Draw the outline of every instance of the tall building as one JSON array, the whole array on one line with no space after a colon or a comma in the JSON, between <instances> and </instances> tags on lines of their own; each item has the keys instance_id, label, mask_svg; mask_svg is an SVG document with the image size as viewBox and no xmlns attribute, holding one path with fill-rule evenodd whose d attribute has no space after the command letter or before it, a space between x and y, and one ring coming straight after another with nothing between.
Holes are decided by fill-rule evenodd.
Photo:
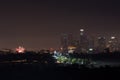
<instances>
[{"instance_id":1,"label":"tall building","mask_svg":"<svg viewBox=\"0 0 120 80\"><path fill-rule=\"evenodd\" d=\"M68 35L68 46L73 46L74 44L74 40L73 35L74 34L70 33Z\"/></svg>"},{"instance_id":2,"label":"tall building","mask_svg":"<svg viewBox=\"0 0 120 80\"><path fill-rule=\"evenodd\" d=\"M67 53L68 51L68 35L66 34L62 34L61 37L61 48L63 53Z\"/></svg>"},{"instance_id":3,"label":"tall building","mask_svg":"<svg viewBox=\"0 0 120 80\"><path fill-rule=\"evenodd\" d=\"M95 49L95 42L94 37L91 36L89 39L89 43L88 48L89 46L89 51L91 51Z\"/></svg>"},{"instance_id":4,"label":"tall building","mask_svg":"<svg viewBox=\"0 0 120 80\"><path fill-rule=\"evenodd\" d=\"M106 38L104 37L98 37L98 51L100 52L104 52L104 50L106 47Z\"/></svg>"},{"instance_id":5,"label":"tall building","mask_svg":"<svg viewBox=\"0 0 120 80\"><path fill-rule=\"evenodd\" d=\"M119 49L119 43L117 38L113 36L112 36L109 41L107 46L110 50L112 52L120 50Z\"/></svg>"},{"instance_id":6,"label":"tall building","mask_svg":"<svg viewBox=\"0 0 120 80\"><path fill-rule=\"evenodd\" d=\"M61 39L61 48L63 53L74 53L74 52L76 48L77 43L76 42L73 37L72 33L68 33L70 34L62 34Z\"/></svg>"},{"instance_id":7,"label":"tall building","mask_svg":"<svg viewBox=\"0 0 120 80\"><path fill-rule=\"evenodd\" d=\"M80 29L80 39L79 46L80 52L85 53L88 51L88 46L89 48L88 44L89 46L89 42L86 35L84 33L84 29Z\"/></svg>"}]
</instances>

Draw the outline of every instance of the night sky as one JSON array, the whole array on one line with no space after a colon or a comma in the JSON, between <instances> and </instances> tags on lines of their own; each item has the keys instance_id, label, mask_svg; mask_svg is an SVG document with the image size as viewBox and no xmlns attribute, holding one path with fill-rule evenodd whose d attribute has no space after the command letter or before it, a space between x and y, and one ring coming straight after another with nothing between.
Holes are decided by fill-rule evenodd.
<instances>
[{"instance_id":1,"label":"night sky","mask_svg":"<svg viewBox=\"0 0 120 80\"><path fill-rule=\"evenodd\" d=\"M60 39L61 33L73 33L74 35L79 37L79 29L84 27L86 34L90 35L94 35L98 36L99 35L103 35L109 37L115 35L113 36L118 36L119 39L120 37L120 10L120 2L112 1L109 0L109 2L104 0L105 1L99 0L92 1L90 0L47 0L38 0L40 1L32 0L5 0L1 0L0 3L0 49L5 48L9 48L14 49L14 48L19 46L19 45L23 46L28 49L38 50L38 49L54 47L52 48L58 48L60 45Z\"/></svg>"}]
</instances>

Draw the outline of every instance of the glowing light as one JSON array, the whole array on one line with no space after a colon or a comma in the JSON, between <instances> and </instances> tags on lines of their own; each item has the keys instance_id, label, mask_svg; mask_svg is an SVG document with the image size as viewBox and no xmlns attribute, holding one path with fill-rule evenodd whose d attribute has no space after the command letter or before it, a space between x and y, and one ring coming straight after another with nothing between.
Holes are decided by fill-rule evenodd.
<instances>
[{"instance_id":1,"label":"glowing light","mask_svg":"<svg viewBox=\"0 0 120 80\"><path fill-rule=\"evenodd\" d=\"M92 47L91 49L90 47L89 51L93 51Z\"/></svg>"},{"instance_id":2,"label":"glowing light","mask_svg":"<svg viewBox=\"0 0 120 80\"><path fill-rule=\"evenodd\" d=\"M62 46L60 49L61 50L63 50Z\"/></svg>"},{"instance_id":3,"label":"glowing light","mask_svg":"<svg viewBox=\"0 0 120 80\"><path fill-rule=\"evenodd\" d=\"M85 29L80 29L81 32L85 31L83 30Z\"/></svg>"},{"instance_id":4,"label":"glowing light","mask_svg":"<svg viewBox=\"0 0 120 80\"><path fill-rule=\"evenodd\" d=\"M74 53L74 52L76 48L77 47L72 46L68 46L68 53Z\"/></svg>"},{"instance_id":5,"label":"glowing light","mask_svg":"<svg viewBox=\"0 0 120 80\"><path fill-rule=\"evenodd\" d=\"M113 37L112 35L111 39L115 39L114 35Z\"/></svg>"},{"instance_id":6,"label":"glowing light","mask_svg":"<svg viewBox=\"0 0 120 80\"><path fill-rule=\"evenodd\" d=\"M68 46L68 49L76 49L76 47L74 46Z\"/></svg>"},{"instance_id":7,"label":"glowing light","mask_svg":"<svg viewBox=\"0 0 120 80\"><path fill-rule=\"evenodd\" d=\"M58 53L56 52L58 51L54 51L54 54Z\"/></svg>"},{"instance_id":8,"label":"glowing light","mask_svg":"<svg viewBox=\"0 0 120 80\"><path fill-rule=\"evenodd\" d=\"M17 48L16 47L16 52L20 53L24 53L25 52L25 48L24 48L20 46Z\"/></svg>"}]
</instances>

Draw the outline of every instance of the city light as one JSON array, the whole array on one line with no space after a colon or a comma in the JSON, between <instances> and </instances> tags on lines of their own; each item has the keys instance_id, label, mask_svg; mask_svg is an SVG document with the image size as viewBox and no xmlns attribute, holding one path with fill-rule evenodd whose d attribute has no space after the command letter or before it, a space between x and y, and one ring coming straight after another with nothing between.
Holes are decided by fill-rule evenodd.
<instances>
[{"instance_id":1,"label":"city light","mask_svg":"<svg viewBox=\"0 0 120 80\"><path fill-rule=\"evenodd\" d=\"M55 50L54 53L55 54L58 52Z\"/></svg>"},{"instance_id":2,"label":"city light","mask_svg":"<svg viewBox=\"0 0 120 80\"><path fill-rule=\"evenodd\" d=\"M93 48L90 48L89 51L93 51Z\"/></svg>"},{"instance_id":3,"label":"city light","mask_svg":"<svg viewBox=\"0 0 120 80\"><path fill-rule=\"evenodd\" d=\"M85 31L83 30L85 29L80 29L81 32Z\"/></svg>"},{"instance_id":4,"label":"city light","mask_svg":"<svg viewBox=\"0 0 120 80\"><path fill-rule=\"evenodd\" d=\"M113 37L112 35L111 39L115 39L114 35Z\"/></svg>"},{"instance_id":5,"label":"city light","mask_svg":"<svg viewBox=\"0 0 120 80\"><path fill-rule=\"evenodd\" d=\"M24 53L25 52L25 48L20 46L17 48L16 47L16 52L20 53Z\"/></svg>"},{"instance_id":6,"label":"city light","mask_svg":"<svg viewBox=\"0 0 120 80\"><path fill-rule=\"evenodd\" d=\"M68 53L74 53L74 52L76 48L77 47L72 46L68 46Z\"/></svg>"}]
</instances>

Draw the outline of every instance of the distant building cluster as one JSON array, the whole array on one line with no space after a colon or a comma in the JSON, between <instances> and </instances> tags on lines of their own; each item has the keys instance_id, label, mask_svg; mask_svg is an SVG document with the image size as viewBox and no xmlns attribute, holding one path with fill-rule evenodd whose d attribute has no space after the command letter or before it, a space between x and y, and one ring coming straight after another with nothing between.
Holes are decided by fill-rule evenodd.
<instances>
[{"instance_id":1,"label":"distant building cluster","mask_svg":"<svg viewBox=\"0 0 120 80\"><path fill-rule=\"evenodd\" d=\"M111 36L108 41L106 38L107 37L101 36L96 37L98 38L91 37L86 35L84 29L80 29L80 33L79 38L78 40L74 39L72 33L68 34L62 34L61 37L61 52L66 53L94 53L92 52L96 53L105 52L110 52L119 51L120 49L120 45L118 41L118 38L114 36Z\"/></svg>"},{"instance_id":2,"label":"distant building cluster","mask_svg":"<svg viewBox=\"0 0 120 80\"><path fill-rule=\"evenodd\" d=\"M108 39L104 36L99 36L95 37L88 35L87 36L84 29L80 29L80 33L78 37L80 38L76 39L75 38L72 33L66 34L62 34L61 37L61 47L57 50L53 49L55 48L46 49L42 49L38 51L36 51L34 52L41 53L49 53L51 54L59 52L62 53L104 53L102 52L107 53L113 52L120 51L120 43L117 37L115 36L108 37L110 38ZM2 48L4 49L0 50L0 53L5 53L3 54L9 53L22 54L26 52L28 52L28 50L26 50L23 46L18 46L20 47L14 49L10 49Z\"/></svg>"}]
</instances>

